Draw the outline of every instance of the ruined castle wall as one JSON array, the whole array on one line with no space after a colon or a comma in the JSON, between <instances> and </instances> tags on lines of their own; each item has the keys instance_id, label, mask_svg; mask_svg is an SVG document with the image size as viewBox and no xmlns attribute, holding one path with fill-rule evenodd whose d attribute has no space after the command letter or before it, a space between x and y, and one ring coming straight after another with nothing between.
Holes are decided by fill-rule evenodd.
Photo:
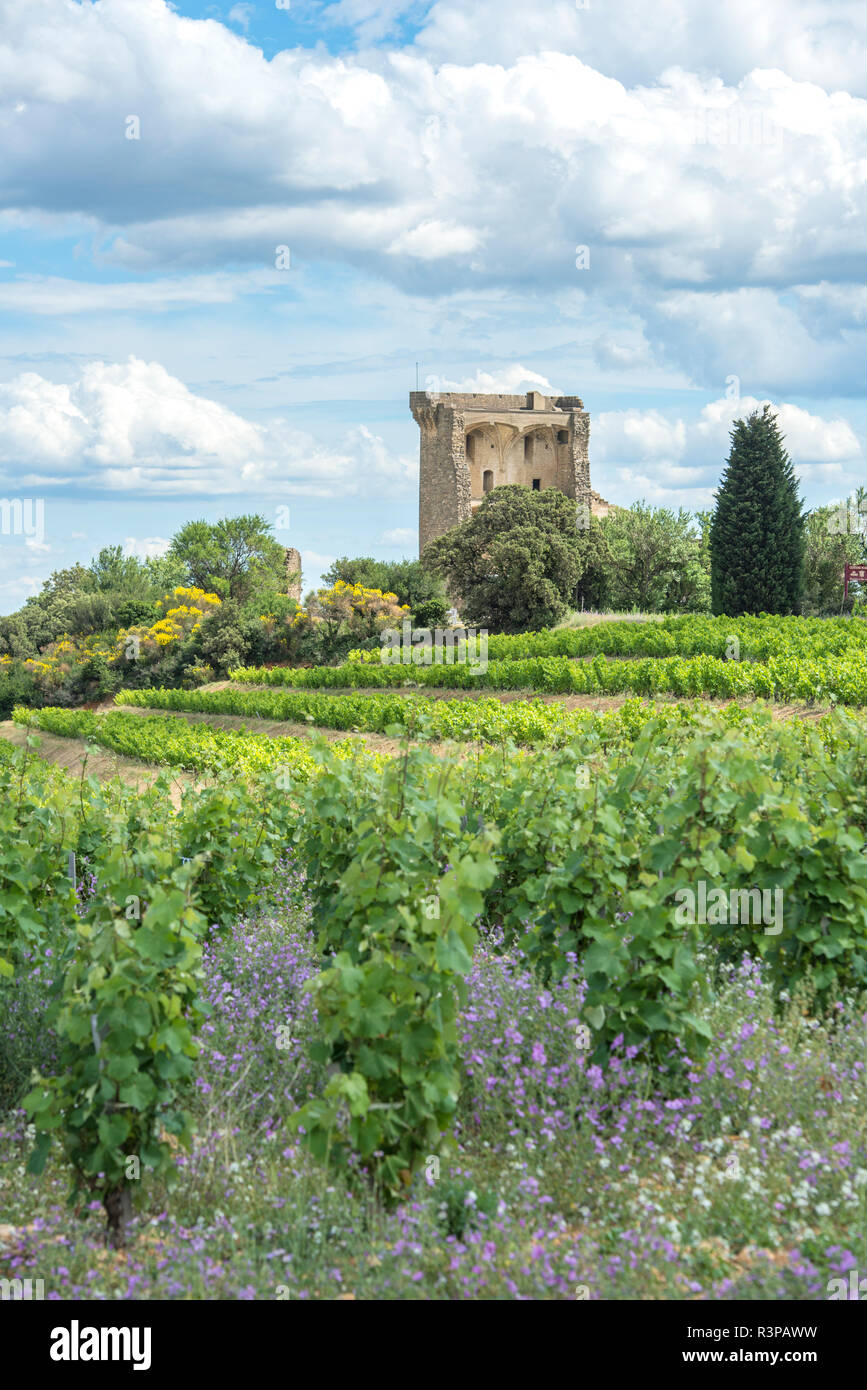
<instances>
[{"instance_id":1,"label":"ruined castle wall","mask_svg":"<svg viewBox=\"0 0 867 1390\"><path fill-rule=\"evenodd\" d=\"M421 438L419 500L419 546L421 552L429 542L470 517L470 481L465 452L466 427L462 411L441 403L431 404L422 392L412 394L422 396L422 401L412 407L420 428Z\"/></svg>"},{"instance_id":2,"label":"ruined castle wall","mask_svg":"<svg viewBox=\"0 0 867 1390\"><path fill-rule=\"evenodd\" d=\"M573 490L570 494L580 503L589 508L592 502L589 457L589 414L583 410L574 412L568 464Z\"/></svg>"},{"instance_id":3,"label":"ruined castle wall","mask_svg":"<svg viewBox=\"0 0 867 1390\"><path fill-rule=\"evenodd\" d=\"M287 581L287 596L300 603L302 594L302 566L301 555L297 548L287 548L285 552L286 573Z\"/></svg>"},{"instance_id":4,"label":"ruined castle wall","mask_svg":"<svg viewBox=\"0 0 867 1390\"><path fill-rule=\"evenodd\" d=\"M533 391L525 396L486 394L413 392L409 402L421 432L419 513L420 548L467 518L491 488L508 484L544 488L555 487L590 509L591 495L588 452L590 419L579 397L546 398Z\"/></svg>"}]
</instances>

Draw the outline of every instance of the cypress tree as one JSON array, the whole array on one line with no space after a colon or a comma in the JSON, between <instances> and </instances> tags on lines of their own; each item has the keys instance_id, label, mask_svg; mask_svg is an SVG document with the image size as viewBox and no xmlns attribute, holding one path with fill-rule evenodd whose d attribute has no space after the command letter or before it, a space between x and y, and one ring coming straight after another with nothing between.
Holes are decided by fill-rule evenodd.
<instances>
[{"instance_id":1,"label":"cypress tree","mask_svg":"<svg viewBox=\"0 0 867 1390\"><path fill-rule=\"evenodd\" d=\"M768 404L761 411L733 423L730 455L716 495L716 507L710 529L711 591L713 613L733 616L744 613L792 614L801 612L805 542L802 504L793 467L779 434L776 417Z\"/></svg>"}]
</instances>

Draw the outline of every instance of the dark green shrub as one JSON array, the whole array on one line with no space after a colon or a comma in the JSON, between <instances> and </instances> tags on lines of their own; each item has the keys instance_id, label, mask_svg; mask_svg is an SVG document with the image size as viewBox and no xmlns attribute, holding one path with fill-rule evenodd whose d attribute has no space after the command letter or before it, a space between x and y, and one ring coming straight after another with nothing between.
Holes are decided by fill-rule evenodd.
<instances>
[{"instance_id":1,"label":"dark green shrub","mask_svg":"<svg viewBox=\"0 0 867 1390\"><path fill-rule=\"evenodd\" d=\"M449 605L444 599L432 598L421 603L413 613L413 627L420 628L434 629L445 625L449 611Z\"/></svg>"},{"instance_id":2,"label":"dark green shrub","mask_svg":"<svg viewBox=\"0 0 867 1390\"><path fill-rule=\"evenodd\" d=\"M22 662L15 661L10 665L0 666L0 719L8 719L15 705L20 704L32 706L43 703L36 683Z\"/></svg>"}]
</instances>

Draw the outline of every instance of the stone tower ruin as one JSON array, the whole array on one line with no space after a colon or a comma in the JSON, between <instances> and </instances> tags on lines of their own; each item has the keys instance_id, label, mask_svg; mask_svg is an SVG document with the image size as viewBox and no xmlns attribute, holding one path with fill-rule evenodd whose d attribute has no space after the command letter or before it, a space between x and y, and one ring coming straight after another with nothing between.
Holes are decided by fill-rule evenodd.
<instances>
[{"instance_id":1,"label":"stone tower ruin","mask_svg":"<svg viewBox=\"0 0 867 1390\"><path fill-rule=\"evenodd\" d=\"M419 549L468 518L493 487L515 483L541 491L554 486L576 501L579 516L602 513L609 506L591 490L588 453L589 416L578 396L546 397L535 391L522 395L416 392L410 392L410 409L420 428Z\"/></svg>"},{"instance_id":2,"label":"stone tower ruin","mask_svg":"<svg viewBox=\"0 0 867 1390\"><path fill-rule=\"evenodd\" d=\"M300 604L302 593L302 565L300 552L295 548L287 548L285 552L287 587L287 595Z\"/></svg>"}]
</instances>

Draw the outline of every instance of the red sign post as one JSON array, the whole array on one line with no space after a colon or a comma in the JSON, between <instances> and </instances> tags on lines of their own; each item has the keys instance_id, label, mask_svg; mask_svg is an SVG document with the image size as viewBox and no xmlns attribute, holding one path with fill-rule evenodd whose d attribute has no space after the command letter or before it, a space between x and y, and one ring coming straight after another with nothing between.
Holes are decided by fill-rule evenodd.
<instances>
[{"instance_id":1,"label":"red sign post","mask_svg":"<svg viewBox=\"0 0 867 1390\"><path fill-rule=\"evenodd\" d=\"M852 565L847 563L845 564L844 587L844 599L848 599L848 590L850 581L862 583L867 583L867 564Z\"/></svg>"}]
</instances>

